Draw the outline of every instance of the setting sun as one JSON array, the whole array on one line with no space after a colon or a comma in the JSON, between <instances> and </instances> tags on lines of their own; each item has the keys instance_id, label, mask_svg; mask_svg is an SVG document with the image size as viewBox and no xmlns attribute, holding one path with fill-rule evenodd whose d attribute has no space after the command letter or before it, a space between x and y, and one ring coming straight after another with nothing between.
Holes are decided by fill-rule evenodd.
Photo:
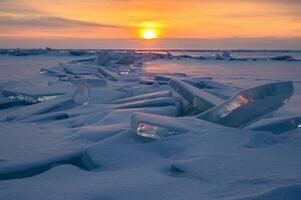
<instances>
[{"instance_id":1,"label":"setting sun","mask_svg":"<svg viewBox=\"0 0 301 200\"><path fill-rule=\"evenodd\" d=\"M144 39L154 39L158 37L158 35L155 30L151 29L146 29L142 31L141 37Z\"/></svg>"}]
</instances>

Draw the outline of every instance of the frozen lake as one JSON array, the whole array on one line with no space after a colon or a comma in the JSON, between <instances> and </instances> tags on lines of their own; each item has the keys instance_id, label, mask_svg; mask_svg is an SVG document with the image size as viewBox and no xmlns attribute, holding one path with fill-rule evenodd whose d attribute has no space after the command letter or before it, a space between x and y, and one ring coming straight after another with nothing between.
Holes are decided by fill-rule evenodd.
<instances>
[{"instance_id":1,"label":"frozen lake","mask_svg":"<svg viewBox=\"0 0 301 200\"><path fill-rule=\"evenodd\" d=\"M40 68L50 68L57 65L59 63L64 63L75 59L78 57L70 56L46 56L42 55L34 56L14 56L0 55L0 82L3 81L12 80L23 79L28 76L35 75L39 74Z\"/></svg>"},{"instance_id":2,"label":"frozen lake","mask_svg":"<svg viewBox=\"0 0 301 200\"><path fill-rule=\"evenodd\" d=\"M5 200L26 199L36 200L45 199L53 200L120 199L146 200L161 199L185 200L189 199L228 200L301 199L301 106L301 66L299 61L237 61L188 58L157 55L159 54L136 54L132 52L122 52L102 51L95 58L82 61L68 62L84 58L76 56L0 56L0 198ZM39 69L44 67L43 74Z\"/></svg>"}]
</instances>

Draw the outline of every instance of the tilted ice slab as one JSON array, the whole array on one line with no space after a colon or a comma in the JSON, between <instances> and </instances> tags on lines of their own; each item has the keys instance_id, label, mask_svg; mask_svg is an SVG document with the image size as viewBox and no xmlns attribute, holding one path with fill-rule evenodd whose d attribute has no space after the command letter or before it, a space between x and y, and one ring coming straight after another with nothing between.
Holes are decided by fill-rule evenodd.
<instances>
[{"instance_id":1,"label":"tilted ice slab","mask_svg":"<svg viewBox=\"0 0 301 200\"><path fill-rule=\"evenodd\" d=\"M285 104L294 93L294 86L292 81L282 82L270 83L258 86L253 88L247 89L239 93L223 103L207 111L196 116L197 118L205 120L226 126L241 128L265 116L265 115L278 109Z\"/></svg>"},{"instance_id":2,"label":"tilted ice slab","mask_svg":"<svg viewBox=\"0 0 301 200\"><path fill-rule=\"evenodd\" d=\"M168 82L172 79L177 79L182 80L186 82L195 86L196 86L200 85L200 81L202 80L206 81L207 80L213 79L210 77L200 77L188 78L186 74L182 73L172 73L174 74L165 75L159 74L154 77L154 79L153 79L150 77L144 77L140 78L139 83L142 84L152 84L156 83L163 84L168 84ZM204 84L201 85L204 86Z\"/></svg>"},{"instance_id":3,"label":"tilted ice slab","mask_svg":"<svg viewBox=\"0 0 301 200\"><path fill-rule=\"evenodd\" d=\"M183 81L175 79L173 79L169 81L169 86L172 88L186 100L191 104L192 104L195 109L197 109L198 113L201 112L205 111L221 103L222 101L221 99L213 95L195 87Z\"/></svg>"},{"instance_id":4,"label":"tilted ice slab","mask_svg":"<svg viewBox=\"0 0 301 200\"><path fill-rule=\"evenodd\" d=\"M137 101L126 103L121 104L114 106L113 106L110 108L119 109L137 108L142 107L157 107L172 106L176 106L178 111L180 111L181 107L181 103L179 99L171 97L161 97L163 98L148 99Z\"/></svg>"},{"instance_id":5,"label":"tilted ice slab","mask_svg":"<svg viewBox=\"0 0 301 200\"><path fill-rule=\"evenodd\" d=\"M149 93L154 93L156 92L170 90L170 87L166 86L158 85L160 84L155 83L155 84L145 86L147 85L145 85L141 86L141 85L129 87L127 86L122 87L120 90L128 94L129 95L134 96L141 95Z\"/></svg>"},{"instance_id":6,"label":"tilted ice slab","mask_svg":"<svg viewBox=\"0 0 301 200\"><path fill-rule=\"evenodd\" d=\"M71 123L67 121L65 125L73 127L78 127L86 125L105 125L103 126L110 125L123 125L127 127L129 127L132 115L133 115L138 112L143 113L149 113L158 115L169 116L176 116L178 111L176 107L177 106L165 106L163 107L143 107L139 108L117 109L110 110L106 109L100 110L98 112L92 113L91 112L84 114L82 114L75 119L77 120L73 120Z\"/></svg>"},{"instance_id":7,"label":"tilted ice slab","mask_svg":"<svg viewBox=\"0 0 301 200\"><path fill-rule=\"evenodd\" d=\"M97 67L94 65L89 66L87 65L72 64L68 64L63 66L62 66L64 71L69 74L76 75L87 75L96 74L97 72Z\"/></svg>"},{"instance_id":8,"label":"tilted ice slab","mask_svg":"<svg viewBox=\"0 0 301 200\"><path fill-rule=\"evenodd\" d=\"M227 90L232 91L236 88L234 88L230 86L216 81L210 80L204 80L200 79L202 80L195 80L194 82L190 83L196 87L203 89L203 88L210 89Z\"/></svg>"},{"instance_id":9,"label":"tilted ice slab","mask_svg":"<svg viewBox=\"0 0 301 200\"><path fill-rule=\"evenodd\" d=\"M34 115L42 114L55 111L56 110L60 110L69 109L74 106L74 103L70 94L66 94L51 100L39 103L40 104L35 104L23 107L15 110L9 113L8 115L0 117L0 121L5 121L18 120L26 118L29 116Z\"/></svg>"},{"instance_id":10,"label":"tilted ice slab","mask_svg":"<svg viewBox=\"0 0 301 200\"><path fill-rule=\"evenodd\" d=\"M90 97L89 87L88 87L87 83L84 79L81 84L78 88L74 93L73 95L69 93L64 95L62 95L54 99L48 99L48 101L45 101L41 103L29 106L24 107L16 110L10 113L6 116L3 116L3 118L0 118L1 121L5 121L18 120L23 119L32 115L37 115L55 111L60 110L70 109L71 108L77 104L82 105L88 105Z\"/></svg>"},{"instance_id":11,"label":"tilted ice slab","mask_svg":"<svg viewBox=\"0 0 301 200\"><path fill-rule=\"evenodd\" d=\"M258 131L267 131L272 132L276 134L284 133L285 132L299 128L301 128L301 116L293 116L289 117L277 117L273 118L263 119L247 127L246 128L246 129Z\"/></svg>"},{"instance_id":12,"label":"tilted ice slab","mask_svg":"<svg viewBox=\"0 0 301 200\"><path fill-rule=\"evenodd\" d=\"M83 80L81 84L75 92L72 98L73 102L80 105L88 105L90 97L90 93L88 85L86 80Z\"/></svg>"},{"instance_id":13,"label":"tilted ice slab","mask_svg":"<svg viewBox=\"0 0 301 200\"><path fill-rule=\"evenodd\" d=\"M114 73L107 70L103 68L98 68L98 72L104 77L109 80L113 81L117 81L118 80L117 75L114 74Z\"/></svg>"},{"instance_id":14,"label":"tilted ice slab","mask_svg":"<svg viewBox=\"0 0 301 200\"><path fill-rule=\"evenodd\" d=\"M106 85L106 80L94 75L82 75L84 76L80 76L79 79L73 81L74 84L81 83L83 79L84 80L89 84L89 86L93 87L97 87Z\"/></svg>"},{"instance_id":15,"label":"tilted ice slab","mask_svg":"<svg viewBox=\"0 0 301 200\"><path fill-rule=\"evenodd\" d=\"M111 103L127 103L135 101L145 100L148 99L152 99L166 97L171 97L172 95L171 91L161 91L163 92L159 92L144 94L130 97L117 100L116 100Z\"/></svg>"},{"instance_id":16,"label":"tilted ice slab","mask_svg":"<svg viewBox=\"0 0 301 200\"><path fill-rule=\"evenodd\" d=\"M131 120L131 128L134 133L142 137L156 139L158 139L166 137L185 133L187 132L199 134L205 133L216 130L220 130L223 127L209 123L205 121L197 119L193 117L169 117L143 113L136 113Z\"/></svg>"},{"instance_id":17,"label":"tilted ice slab","mask_svg":"<svg viewBox=\"0 0 301 200\"><path fill-rule=\"evenodd\" d=\"M1 94L2 92L3 96L8 97L10 100L23 102L23 104L33 104L50 100L67 93L70 89L74 89L71 85L65 84L60 84L58 85L50 85L46 87L44 86L28 86L9 88L5 89L5 88L1 89Z\"/></svg>"},{"instance_id":18,"label":"tilted ice slab","mask_svg":"<svg viewBox=\"0 0 301 200\"><path fill-rule=\"evenodd\" d=\"M0 109L3 109L11 107L22 104L24 104L24 102L20 100L14 99L15 100L11 99L8 99L10 98L0 96Z\"/></svg>"}]
</instances>

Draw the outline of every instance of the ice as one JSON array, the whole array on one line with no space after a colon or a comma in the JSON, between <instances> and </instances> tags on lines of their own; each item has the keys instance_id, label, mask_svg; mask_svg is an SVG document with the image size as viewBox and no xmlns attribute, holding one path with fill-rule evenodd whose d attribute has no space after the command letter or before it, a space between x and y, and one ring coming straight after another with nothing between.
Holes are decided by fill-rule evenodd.
<instances>
[{"instance_id":1,"label":"ice","mask_svg":"<svg viewBox=\"0 0 301 200\"><path fill-rule=\"evenodd\" d=\"M74 104L70 94L66 94L51 100L32 105L19 108L7 114L0 117L0 121L4 121L19 120L26 118L33 115L37 115L41 114L48 113L58 110L70 109Z\"/></svg>"},{"instance_id":2,"label":"ice","mask_svg":"<svg viewBox=\"0 0 301 200\"><path fill-rule=\"evenodd\" d=\"M223 53L221 54L217 53L212 56L213 58L218 60L231 59L232 58L230 52L228 51L223 51ZM206 57L205 58L206 60Z\"/></svg>"},{"instance_id":3,"label":"ice","mask_svg":"<svg viewBox=\"0 0 301 200\"><path fill-rule=\"evenodd\" d=\"M52 76L60 77L64 77L69 76L63 72L60 71L56 69L51 69L41 68L40 71L41 74L45 74L45 73Z\"/></svg>"},{"instance_id":4,"label":"ice","mask_svg":"<svg viewBox=\"0 0 301 200\"><path fill-rule=\"evenodd\" d=\"M117 75L115 75L111 72L103 68L98 68L99 73L104 77L109 80L113 81L117 81L118 80Z\"/></svg>"},{"instance_id":5,"label":"ice","mask_svg":"<svg viewBox=\"0 0 301 200\"><path fill-rule=\"evenodd\" d=\"M65 94L73 88L74 87L69 84L65 84L51 85L44 86L43 84L40 85L29 85L23 86L5 87L1 88L1 92L3 96L12 98L14 97L23 96L23 98L30 98L38 100L39 97L56 96Z\"/></svg>"},{"instance_id":6,"label":"ice","mask_svg":"<svg viewBox=\"0 0 301 200\"><path fill-rule=\"evenodd\" d=\"M94 67L88 66L90 65L73 64L69 64L67 65L62 65L63 70L68 74L75 75L90 75L95 74L97 73L97 69L96 67L92 65Z\"/></svg>"},{"instance_id":7,"label":"ice","mask_svg":"<svg viewBox=\"0 0 301 200\"><path fill-rule=\"evenodd\" d=\"M240 128L246 126L251 123L278 109L285 104L294 93L294 87L293 82L289 81L283 82L269 83L245 90L239 93L223 103L207 111L196 116L197 118L206 120L211 122L216 123L227 126Z\"/></svg>"},{"instance_id":8,"label":"ice","mask_svg":"<svg viewBox=\"0 0 301 200\"><path fill-rule=\"evenodd\" d=\"M143 94L159 92L159 91L163 91L170 90L170 87L160 85L156 83L153 83L155 84L145 86L143 85L144 86L139 85L131 87L125 87L121 89L123 91L132 96L143 95Z\"/></svg>"},{"instance_id":9,"label":"ice","mask_svg":"<svg viewBox=\"0 0 301 200\"><path fill-rule=\"evenodd\" d=\"M75 134L74 133L71 137L70 135L70 139L75 140L84 140L96 142L100 141L104 139L112 136L119 133L127 130L129 128L122 124L114 124L112 125L102 125L96 126L94 125L90 126L86 126L77 128L74 128Z\"/></svg>"},{"instance_id":10,"label":"ice","mask_svg":"<svg viewBox=\"0 0 301 200\"><path fill-rule=\"evenodd\" d=\"M96 58L94 62L95 64L103 66L104 65L106 65L110 63L111 59L111 57L108 52L104 51L104 52L99 53Z\"/></svg>"},{"instance_id":11,"label":"ice","mask_svg":"<svg viewBox=\"0 0 301 200\"><path fill-rule=\"evenodd\" d=\"M194 108L199 112L196 113L199 113L207 110L213 107L222 102L223 101L219 98L193 86L183 81L175 79L173 79L169 81L169 86L172 88L185 99L191 104L192 104Z\"/></svg>"},{"instance_id":12,"label":"ice","mask_svg":"<svg viewBox=\"0 0 301 200\"><path fill-rule=\"evenodd\" d=\"M0 109L4 109L7 108L12 107L23 104L24 102L20 100L13 100L6 97L4 97L0 95Z\"/></svg>"},{"instance_id":13,"label":"ice","mask_svg":"<svg viewBox=\"0 0 301 200\"><path fill-rule=\"evenodd\" d=\"M230 61L242 52L230 51L232 58L220 60L209 58L212 53L222 53L222 51L170 51L173 55L171 60L164 50L159 52L145 51L102 50L101 65L96 64L93 57L79 59L69 62L68 58L62 64L62 54L69 54L70 50L54 50L52 56L0 56L0 88L7 96L0 96L0 134L0 199L10 200L19 199L79 200L94 199L131 199L136 200L171 199L175 200L192 199L224 200L261 199L300 199L301 138L300 119L301 78L299 62L276 62L266 58L284 54L268 54L264 50L262 55L265 59L251 61ZM260 118L265 117L241 129L197 118L191 114L198 111L193 105L199 104L213 96L220 100L204 113L220 108L228 102L233 102L240 94L253 101L234 110L228 115L232 126L240 124L249 124ZM8 96L19 94L35 97L56 95L56 98L30 105L18 100L10 100ZM179 80L183 97L177 93L167 84L172 79ZM293 93L292 83L283 80L294 80L294 94L288 103L271 115L269 111L278 109ZM37 68L43 67L47 69L43 74L35 73L26 78L22 70L39 72ZM74 54L92 55L98 50L78 50ZM18 76L13 76L6 72L14 66L24 66L13 72ZM102 63L105 53L111 58L107 63ZM77 92L80 104L74 102L73 98ZM177 55L190 53L190 58L183 58ZM146 79L147 85L138 84L140 79ZM201 95L201 102L197 102L195 94ZM109 73L119 81L111 81ZM78 106L86 103L88 90L88 106ZM202 60L198 58L198 54L208 58ZM10 50L21 54L25 51ZM157 68L148 69L148 65L152 65ZM116 64L122 59L127 62ZM286 51L285 55L295 55ZM5 66L6 59L11 61ZM244 90L258 85L262 86Z\"/></svg>"},{"instance_id":14,"label":"ice","mask_svg":"<svg viewBox=\"0 0 301 200\"><path fill-rule=\"evenodd\" d=\"M33 104L51 100L52 99L56 98L61 95L66 94L69 90L73 88L73 87L67 84L51 85L45 86L44 87L42 83L41 86L34 86L30 85L24 86L18 86L9 88L5 88L5 87L1 89L1 93L11 101L6 101L6 103L18 102L25 105L26 104Z\"/></svg>"},{"instance_id":15,"label":"ice","mask_svg":"<svg viewBox=\"0 0 301 200\"><path fill-rule=\"evenodd\" d=\"M126 53L118 62L118 64L128 65L133 64L134 64L134 63L136 60L136 58L134 54L130 52Z\"/></svg>"},{"instance_id":16,"label":"ice","mask_svg":"<svg viewBox=\"0 0 301 200\"><path fill-rule=\"evenodd\" d=\"M149 99L141 100L137 101L120 104L112 107L111 108L127 109L130 108L149 107L157 107L172 106L176 106L178 111L179 112L180 112L181 106L181 101L178 100L178 99L170 97L159 97L161 98Z\"/></svg>"},{"instance_id":17,"label":"ice","mask_svg":"<svg viewBox=\"0 0 301 200\"><path fill-rule=\"evenodd\" d=\"M9 99L14 100L25 102L29 104L32 104L41 102L50 100L55 98L58 97L54 95L52 96L36 96L36 97L24 95L18 94L20 95L8 96Z\"/></svg>"},{"instance_id":18,"label":"ice","mask_svg":"<svg viewBox=\"0 0 301 200\"><path fill-rule=\"evenodd\" d=\"M213 126L205 121L201 120L191 117L176 117L178 118L157 115L144 113L136 113L131 120L131 128L134 133L142 137L154 139L162 139L162 138L176 135L183 134L188 132L193 133L200 135L208 131L208 127ZM215 125L215 130L222 128Z\"/></svg>"},{"instance_id":19,"label":"ice","mask_svg":"<svg viewBox=\"0 0 301 200\"><path fill-rule=\"evenodd\" d=\"M97 112L92 113L94 110L88 112L79 116L76 121L73 118L71 126L74 128L75 127L81 127L89 125L114 125L118 126L122 125L125 127L130 128L130 122L133 115L138 112L143 113L148 113L155 114L161 116L176 116L178 111L176 107L177 106L165 106L161 107L144 107L138 108L116 109L102 109ZM70 123L67 124L70 125Z\"/></svg>"},{"instance_id":20,"label":"ice","mask_svg":"<svg viewBox=\"0 0 301 200\"><path fill-rule=\"evenodd\" d=\"M80 105L85 105L85 106L89 104L90 97L90 93L87 81L85 80L84 79L78 88L75 92L72 98L73 102Z\"/></svg>"},{"instance_id":21,"label":"ice","mask_svg":"<svg viewBox=\"0 0 301 200\"><path fill-rule=\"evenodd\" d=\"M174 76L176 75L156 75L154 79L154 80L163 82L167 82L172 79L179 78L185 78L188 76L184 74L179 75L178 73L178 75Z\"/></svg>"},{"instance_id":22,"label":"ice","mask_svg":"<svg viewBox=\"0 0 301 200\"><path fill-rule=\"evenodd\" d=\"M229 51L224 51L222 55L222 57L229 58L231 58L231 55Z\"/></svg>"},{"instance_id":23,"label":"ice","mask_svg":"<svg viewBox=\"0 0 301 200\"><path fill-rule=\"evenodd\" d=\"M296 61L296 59L291 56L287 55L283 55L285 56L280 56L272 57L271 60L276 61Z\"/></svg>"},{"instance_id":24,"label":"ice","mask_svg":"<svg viewBox=\"0 0 301 200\"><path fill-rule=\"evenodd\" d=\"M82 75L78 76L78 79L73 80L74 85L75 84L80 84L84 79L87 82L90 87L97 87L106 85L107 83L105 79L103 79L96 75Z\"/></svg>"},{"instance_id":25,"label":"ice","mask_svg":"<svg viewBox=\"0 0 301 200\"><path fill-rule=\"evenodd\" d=\"M141 100L152 99L166 97L170 97L172 96L171 91L161 91L163 92L159 92L144 94L130 97L117 100L116 100L111 103L117 103L115 104L122 103L137 101Z\"/></svg>"},{"instance_id":26,"label":"ice","mask_svg":"<svg viewBox=\"0 0 301 200\"><path fill-rule=\"evenodd\" d=\"M175 131L165 128L148 124L144 123L140 123L137 128L137 135L148 138L157 139L158 139L174 135L181 134L177 131Z\"/></svg>"},{"instance_id":27,"label":"ice","mask_svg":"<svg viewBox=\"0 0 301 200\"><path fill-rule=\"evenodd\" d=\"M246 129L258 131L267 131L272 132L276 134L280 134L288 131L296 129L301 128L301 117L299 116L292 116L290 117L275 117L271 118L263 119L247 127L246 128Z\"/></svg>"}]
</instances>

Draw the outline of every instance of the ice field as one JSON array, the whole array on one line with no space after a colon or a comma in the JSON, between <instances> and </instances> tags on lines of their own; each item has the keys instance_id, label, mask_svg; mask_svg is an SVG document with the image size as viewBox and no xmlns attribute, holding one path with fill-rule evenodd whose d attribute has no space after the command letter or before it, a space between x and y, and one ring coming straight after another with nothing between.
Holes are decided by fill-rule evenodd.
<instances>
[{"instance_id":1,"label":"ice field","mask_svg":"<svg viewBox=\"0 0 301 200\"><path fill-rule=\"evenodd\" d=\"M196 199L217 200L297 200L301 199L301 68L300 55L289 52L259 52L253 53L211 52L199 55L194 52L154 51L87 51L87 53L80 51L79 55L58 52L49 54L31 55L25 51L20 55L14 52L9 55L0 55L0 199L11 200L19 199L80 200L93 199L116 200L124 199L137 200L170 199L177 200Z\"/></svg>"}]
</instances>

